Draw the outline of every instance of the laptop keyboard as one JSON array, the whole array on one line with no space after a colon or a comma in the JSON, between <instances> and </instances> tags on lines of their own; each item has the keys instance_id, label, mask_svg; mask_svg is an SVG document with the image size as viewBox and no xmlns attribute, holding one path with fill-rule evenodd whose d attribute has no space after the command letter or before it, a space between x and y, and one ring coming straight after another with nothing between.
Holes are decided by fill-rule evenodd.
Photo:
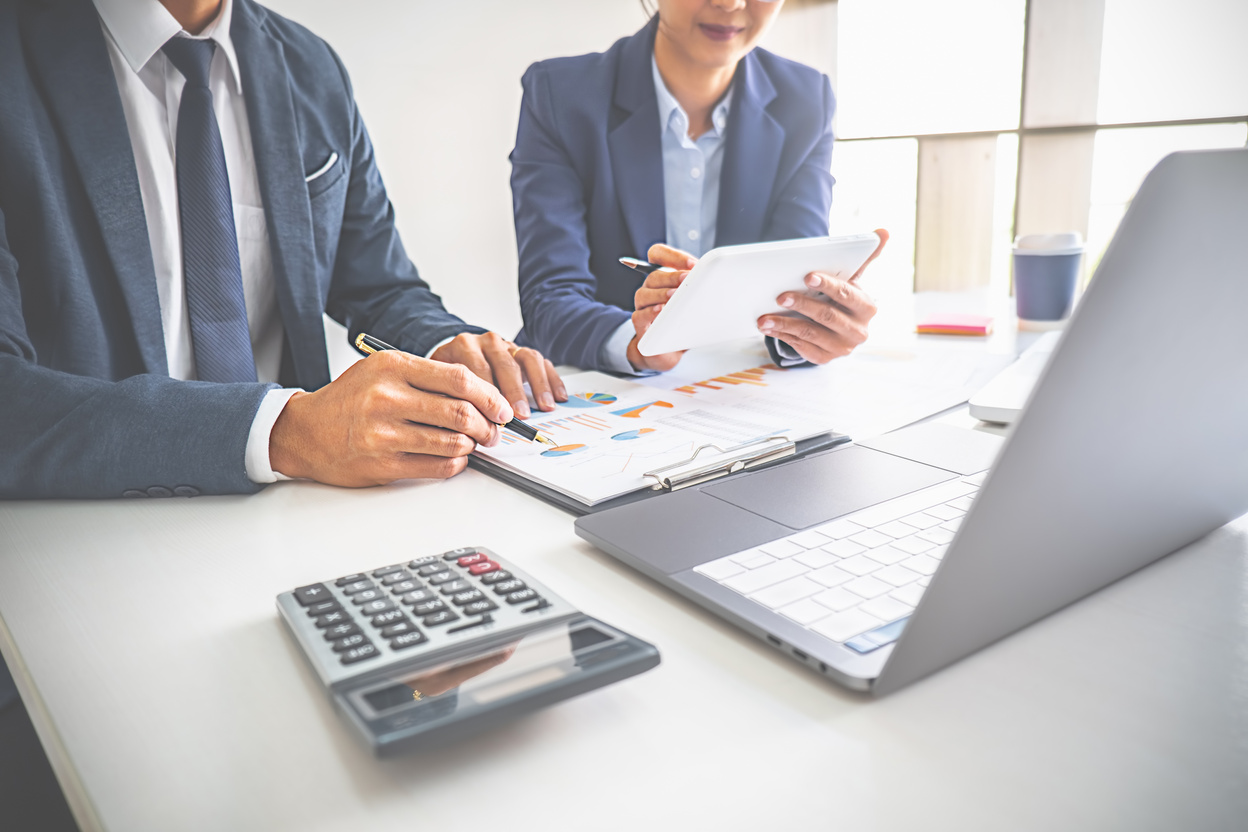
<instances>
[{"instance_id":1,"label":"laptop keyboard","mask_svg":"<svg viewBox=\"0 0 1248 832\"><path fill-rule=\"evenodd\" d=\"M916 491L795 534L700 565L694 571L823 636L864 654L895 641L927 586L987 471Z\"/></svg>"}]
</instances>

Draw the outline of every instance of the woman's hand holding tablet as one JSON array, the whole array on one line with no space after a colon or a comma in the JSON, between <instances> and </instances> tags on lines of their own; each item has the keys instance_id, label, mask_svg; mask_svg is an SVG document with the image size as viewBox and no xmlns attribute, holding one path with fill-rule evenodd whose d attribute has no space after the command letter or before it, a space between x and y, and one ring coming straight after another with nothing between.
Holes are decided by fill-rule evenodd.
<instances>
[{"instance_id":1,"label":"woman's hand holding tablet","mask_svg":"<svg viewBox=\"0 0 1248 832\"><path fill-rule=\"evenodd\" d=\"M700 263L682 252L660 245L650 248L650 261L670 267L652 272L637 293L633 321L638 333L629 347L629 360L640 369L665 370L674 367L687 348L745 336L753 330L785 342L811 363L822 364L849 353L867 338L867 324L877 311L874 302L857 284L867 265L879 255L888 239L888 232L880 228L873 234L785 241L719 248L707 254Z\"/></svg>"},{"instance_id":2,"label":"woman's hand holding tablet","mask_svg":"<svg viewBox=\"0 0 1248 832\"><path fill-rule=\"evenodd\" d=\"M877 229L878 245L867 259L847 281L818 271L805 276L806 292L785 292L776 299L780 306L797 313L800 317L781 314L762 315L758 320L759 330L765 335L773 336L789 345L808 361L815 364L824 364L835 358L847 355L866 340L868 323L877 311L874 301L858 286L858 280L869 263L880 254L889 237L887 230Z\"/></svg>"},{"instance_id":3,"label":"woman's hand holding tablet","mask_svg":"<svg viewBox=\"0 0 1248 832\"><path fill-rule=\"evenodd\" d=\"M641 355L637 348L638 341L649 328L666 303L696 264L697 259L685 252L662 244L652 245L647 254L648 263L661 267L650 273L635 294L632 321L637 333L629 343L627 355L631 364L639 370L667 371L673 368L684 354L684 350L650 356Z\"/></svg>"}]
</instances>

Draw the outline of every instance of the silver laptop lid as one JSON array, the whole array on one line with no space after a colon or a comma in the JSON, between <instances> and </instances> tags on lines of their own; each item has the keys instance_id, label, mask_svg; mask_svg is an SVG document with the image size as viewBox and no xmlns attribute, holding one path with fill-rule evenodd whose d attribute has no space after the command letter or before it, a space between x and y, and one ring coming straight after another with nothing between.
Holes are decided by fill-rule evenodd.
<instances>
[{"instance_id":1,"label":"silver laptop lid","mask_svg":"<svg viewBox=\"0 0 1248 832\"><path fill-rule=\"evenodd\" d=\"M1248 511L1248 259L1248 149L1173 154L1160 163L1142 184L1075 315L942 563L873 687L878 694L894 690L955 661L1160 558Z\"/></svg>"}]
</instances>

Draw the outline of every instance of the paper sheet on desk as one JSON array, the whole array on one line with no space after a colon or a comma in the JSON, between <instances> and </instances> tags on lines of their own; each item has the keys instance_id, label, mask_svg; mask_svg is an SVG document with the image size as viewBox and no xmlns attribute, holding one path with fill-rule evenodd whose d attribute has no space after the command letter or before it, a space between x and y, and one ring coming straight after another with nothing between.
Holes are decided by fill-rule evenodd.
<instances>
[{"instance_id":1,"label":"paper sheet on desk","mask_svg":"<svg viewBox=\"0 0 1248 832\"><path fill-rule=\"evenodd\" d=\"M873 346L868 343L849 356L835 360L826 367L828 386L835 391L830 416L837 431L862 439L895 430L964 403L1013 360L1014 356L989 353L982 346L948 342L934 335L931 340L893 346Z\"/></svg>"},{"instance_id":2,"label":"paper sheet on desk","mask_svg":"<svg viewBox=\"0 0 1248 832\"><path fill-rule=\"evenodd\" d=\"M581 373L564 378L571 399L552 414L538 414L528 422L560 443L553 449L505 433L499 447L477 449L478 456L589 505L654 485L645 473L689 459L698 448L709 443L727 448L769 436L783 435L794 441L834 431L861 438L893 430L962 403L1010 361L1010 357L926 343L921 347L867 348L824 366L784 370L767 363L703 378L670 373L642 384L593 372ZM716 455L703 453L697 462L712 462Z\"/></svg>"}]
</instances>

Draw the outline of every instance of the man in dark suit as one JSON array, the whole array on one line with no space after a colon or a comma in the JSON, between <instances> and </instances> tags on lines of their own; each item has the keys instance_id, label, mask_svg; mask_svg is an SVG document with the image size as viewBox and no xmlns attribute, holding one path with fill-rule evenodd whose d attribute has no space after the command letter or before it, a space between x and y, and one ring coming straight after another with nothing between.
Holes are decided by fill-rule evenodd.
<instances>
[{"instance_id":1,"label":"man in dark suit","mask_svg":"<svg viewBox=\"0 0 1248 832\"><path fill-rule=\"evenodd\" d=\"M0 489L0 497L147 497L250 492L287 475L354 487L412 477L447 477L462 470L475 442L495 443L501 423L529 413L522 385L527 380L543 410L565 393L547 360L449 314L407 258L344 67L323 40L249 0L0 0ZM361 361L331 384L322 326L324 311L356 333L368 332L401 348Z\"/></svg>"}]
</instances>

